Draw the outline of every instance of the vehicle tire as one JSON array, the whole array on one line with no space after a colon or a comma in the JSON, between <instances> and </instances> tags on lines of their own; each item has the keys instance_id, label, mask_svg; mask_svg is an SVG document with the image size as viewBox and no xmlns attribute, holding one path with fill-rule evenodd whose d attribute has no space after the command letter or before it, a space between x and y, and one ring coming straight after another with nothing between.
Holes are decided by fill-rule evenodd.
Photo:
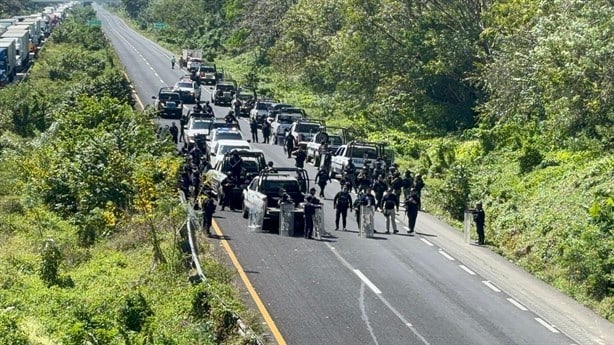
<instances>
[{"instance_id":1,"label":"vehicle tire","mask_svg":"<svg viewBox=\"0 0 614 345\"><path fill-rule=\"evenodd\" d=\"M314 165L316 168L320 166L320 156L316 156L315 158L314 156Z\"/></svg>"},{"instance_id":2,"label":"vehicle tire","mask_svg":"<svg viewBox=\"0 0 614 345\"><path fill-rule=\"evenodd\" d=\"M335 179L336 174L335 173L333 169L331 167L330 175L330 179Z\"/></svg>"}]
</instances>

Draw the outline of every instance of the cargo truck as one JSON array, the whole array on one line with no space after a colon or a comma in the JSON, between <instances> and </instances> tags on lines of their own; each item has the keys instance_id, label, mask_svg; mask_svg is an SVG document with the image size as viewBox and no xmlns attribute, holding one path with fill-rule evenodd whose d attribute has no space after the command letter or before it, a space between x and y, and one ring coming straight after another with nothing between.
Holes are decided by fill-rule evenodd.
<instances>
[{"instance_id":1,"label":"cargo truck","mask_svg":"<svg viewBox=\"0 0 614 345\"><path fill-rule=\"evenodd\" d=\"M14 30L9 30L1 35L0 34L0 38L13 38L15 41L15 46L17 58L17 72L21 72L26 70L29 64L29 31L24 30L12 31Z\"/></svg>"},{"instance_id":2,"label":"cargo truck","mask_svg":"<svg viewBox=\"0 0 614 345\"><path fill-rule=\"evenodd\" d=\"M15 41L11 39L0 39L0 86L2 86L11 82L12 82L16 73L16 56Z\"/></svg>"},{"instance_id":3,"label":"cargo truck","mask_svg":"<svg viewBox=\"0 0 614 345\"><path fill-rule=\"evenodd\" d=\"M40 46L41 42L42 28L41 23L42 25L42 19L40 18L31 18L29 17L25 19L19 24L30 24L33 26L33 30L31 30L31 39L33 43L37 46Z\"/></svg>"}]
</instances>

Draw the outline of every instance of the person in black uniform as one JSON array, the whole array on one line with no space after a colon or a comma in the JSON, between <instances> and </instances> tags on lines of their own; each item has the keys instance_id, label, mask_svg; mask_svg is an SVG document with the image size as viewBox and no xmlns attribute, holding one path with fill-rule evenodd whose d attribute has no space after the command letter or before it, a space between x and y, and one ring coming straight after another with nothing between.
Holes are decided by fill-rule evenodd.
<instances>
[{"instance_id":1,"label":"person in black uniform","mask_svg":"<svg viewBox=\"0 0 614 345\"><path fill-rule=\"evenodd\" d=\"M476 230L478 235L478 239L477 244L481 245L485 245L485 235L484 231L485 219L485 213L482 206L481 201L476 204L476 209L470 210L473 215L474 220L476 224Z\"/></svg>"},{"instance_id":2,"label":"person in black uniform","mask_svg":"<svg viewBox=\"0 0 614 345\"><path fill-rule=\"evenodd\" d=\"M252 136L252 138L253 142L258 143L258 124L255 118L250 122L250 129Z\"/></svg>"},{"instance_id":3,"label":"person in black uniform","mask_svg":"<svg viewBox=\"0 0 614 345\"><path fill-rule=\"evenodd\" d=\"M301 147L300 147L294 152L295 158L295 166L298 168L304 168L304 163L306 159L307 156L305 150Z\"/></svg>"},{"instance_id":4,"label":"person in black uniform","mask_svg":"<svg viewBox=\"0 0 614 345\"><path fill-rule=\"evenodd\" d=\"M349 190L349 186L343 186L342 190L335 195L333 202L334 207L336 211L335 220L335 231L339 230L339 219L341 216L343 228L343 232L347 230L347 216L348 208L351 212L353 206L352 205L352 199Z\"/></svg>"},{"instance_id":5,"label":"person in black uniform","mask_svg":"<svg viewBox=\"0 0 614 345\"><path fill-rule=\"evenodd\" d=\"M315 214L315 210L319 205L319 200L310 194L305 197L304 214L304 222L305 226L304 231L304 239L313 239L313 230L314 226L313 219Z\"/></svg>"},{"instance_id":6,"label":"person in black uniform","mask_svg":"<svg viewBox=\"0 0 614 345\"><path fill-rule=\"evenodd\" d=\"M295 148L295 141L294 137L289 130L290 129L286 129L285 139L285 143L284 143L288 158L292 158L292 154Z\"/></svg>"},{"instance_id":7,"label":"person in black uniform","mask_svg":"<svg viewBox=\"0 0 614 345\"><path fill-rule=\"evenodd\" d=\"M320 191L319 196L325 199L324 190L329 180L329 175L327 171L323 169L320 169L316 175L314 182L318 184L320 188Z\"/></svg>"},{"instance_id":8,"label":"person in black uniform","mask_svg":"<svg viewBox=\"0 0 614 345\"><path fill-rule=\"evenodd\" d=\"M419 209L420 202L420 198L414 187L410 191L409 196L405 200L404 204L406 212L408 219L408 228L409 226L408 234L412 234L415 230L415 226Z\"/></svg>"}]
</instances>

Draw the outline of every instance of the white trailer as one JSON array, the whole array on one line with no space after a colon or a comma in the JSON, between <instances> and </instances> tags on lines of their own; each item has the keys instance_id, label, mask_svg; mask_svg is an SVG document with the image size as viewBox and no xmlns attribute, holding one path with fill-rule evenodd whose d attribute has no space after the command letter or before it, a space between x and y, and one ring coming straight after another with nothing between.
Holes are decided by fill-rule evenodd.
<instances>
[{"instance_id":1,"label":"white trailer","mask_svg":"<svg viewBox=\"0 0 614 345\"><path fill-rule=\"evenodd\" d=\"M16 56L15 41L9 38L1 39L0 37L0 85L6 84L12 82L15 76L16 72Z\"/></svg>"},{"instance_id":2,"label":"white trailer","mask_svg":"<svg viewBox=\"0 0 614 345\"><path fill-rule=\"evenodd\" d=\"M15 39L17 55L17 72L21 72L26 70L29 64L29 30L20 30L16 31L12 30L9 30L1 35L0 36L2 38L11 38Z\"/></svg>"}]
</instances>

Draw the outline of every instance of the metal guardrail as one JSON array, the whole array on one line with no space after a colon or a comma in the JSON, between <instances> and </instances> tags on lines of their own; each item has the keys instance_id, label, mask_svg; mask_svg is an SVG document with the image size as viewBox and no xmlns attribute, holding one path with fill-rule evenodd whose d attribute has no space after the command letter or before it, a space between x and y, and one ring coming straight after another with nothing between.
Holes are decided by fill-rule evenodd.
<instances>
[{"instance_id":1,"label":"metal guardrail","mask_svg":"<svg viewBox=\"0 0 614 345\"><path fill-rule=\"evenodd\" d=\"M199 217L192 204L187 199L184 193L180 190L180 199L183 205L185 205L187 210L188 216L186 223L188 240L190 247L192 261L199 277L204 284L208 281L202 270L198 256L198 252L193 232L192 222L197 222L199 230L201 227ZM231 311L236 320L240 334L253 340L255 345L264 345L266 344L263 339L259 336L248 326L244 323L239 315L233 311ZM212 295L223 305L222 299L216 295Z\"/></svg>"}]
</instances>

